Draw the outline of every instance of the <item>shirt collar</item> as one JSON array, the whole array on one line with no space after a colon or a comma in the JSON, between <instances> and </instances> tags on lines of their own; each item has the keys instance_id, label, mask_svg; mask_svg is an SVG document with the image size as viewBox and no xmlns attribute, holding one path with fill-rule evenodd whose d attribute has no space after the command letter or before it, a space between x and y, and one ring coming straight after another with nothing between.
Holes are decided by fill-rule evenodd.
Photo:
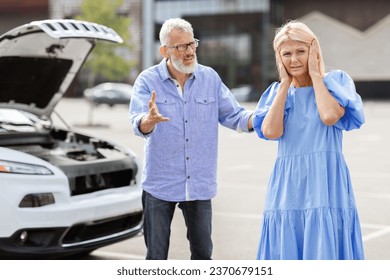
<instances>
[{"instance_id":1,"label":"shirt collar","mask_svg":"<svg viewBox=\"0 0 390 280\"><path fill-rule=\"evenodd\" d=\"M167 79L172 79L172 80L174 79L170 76L167 65L167 59L165 58L163 58L159 64L158 67L159 72L162 80L164 81ZM196 77L197 75L199 65L198 67L198 64L195 70L191 75L189 78L190 79L192 79Z\"/></svg>"}]
</instances>

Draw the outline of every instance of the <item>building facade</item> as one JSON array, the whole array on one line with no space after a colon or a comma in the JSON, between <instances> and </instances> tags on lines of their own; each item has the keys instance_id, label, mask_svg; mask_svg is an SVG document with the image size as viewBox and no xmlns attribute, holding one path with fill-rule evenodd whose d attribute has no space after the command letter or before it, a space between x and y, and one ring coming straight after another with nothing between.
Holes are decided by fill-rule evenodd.
<instances>
[{"instance_id":1,"label":"building facade","mask_svg":"<svg viewBox=\"0 0 390 280\"><path fill-rule=\"evenodd\" d=\"M133 21L130 30L132 37L132 43L135 48L133 55L138 63L136 72L130 74L130 82L134 81L138 73L152 64L158 63L162 58L158 51L159 43L158 32L163 22L168 18L177 17L185 18L192 23L195 34L201 42L198 51L198 59L200 63L206 64L216 69L219 73L222 79L229 87L233 87L244 84L251 84L260 93L266 85L268 80L267 74L271 71L262 71L269 63L269 53L268 40L263 40L269 34L268 25L269 0L194 0L190 1L132 0L125 0L118 13L129 15ZM52 18L73 18L79 14L82 0L50 0L50 14Z\"/></svg>"},{"instance_id":2,"label":"building facade","mask_svg":"<svg viewBox=\"0 0 390 280\"><path fill-rule=\"evenodd\" d=\"M338 69L344 70L350 74L355 82L358 93L364 98L375 99L386 99L390 98L390 54L390 2L385 0L363 0L358 2L351 0L340 1L336 0L323 1L303 0L271 0L271 20L274 25L279 25L290 19L299 19L309 25L319 38L327 70Z\"/></svg>"},{"instance_id":3,"label":"building facade","mask_svg":"<svg viewBox=\"0 0 390 280\"><path fill-rule=\"evenodd\" d=\"M129 82L133 81L140 71L160 60L158 32L163 22L170 17L183 17L192 23L196 37L201 41L197 52L199 62L210 66L216 69L225 83L231 88L241 85L250 85L261 94L270 82L278 78L272 47L272 40L276 29L288 19L299 19L306 23L319 37L327 69L342 69L348 72L355 81L359 93L365 98L389 98L390 83L390 44L390 1L384 0L362 0L357 3L353 0L335 0L324 1L316 0L167 0L123 0L123 4L117 12L131 18L132 23L129 27L134 48L131 54L133 60L138 62L135 71L129 74ZM0 0L0 31L3 32L29 21L50 18L73 18L80 14L80 7L82 0Z\"/></svg>"},{"instance_id":4,"label":"building facade","mask_svg":"<svg viewBox=\"0 0 390 280\"><path fill-rule=\"evenodd\" d=\"M35 21L33 20L47 19L49 16L49 0L17 0L19 1L11 0L0 0L0 34L1 34L13 28L28 22Z\"/></svg>"},{"instance_id":5,"label":"building facade","mask_svg":"<svg viewBox=\"0 0 390 280\"><path fill-rule=\"evenodd\" d=\"M193 25L195 35L200 41L197 53L199 62L213 67L220 75L225 84L230 87L236 87L242 85L252 85L254 89L260 92L264 90L270 78L269 63L270 56L269 39L269 21L268 17L270 5L268 0L207 0L177 1L155 0L154 5L156 34L155 41L158 45L158 32L163 22L168 18L179 17L186 19ZM155 62L161 58L157 56Z\"/></svg>"}]
</instances>

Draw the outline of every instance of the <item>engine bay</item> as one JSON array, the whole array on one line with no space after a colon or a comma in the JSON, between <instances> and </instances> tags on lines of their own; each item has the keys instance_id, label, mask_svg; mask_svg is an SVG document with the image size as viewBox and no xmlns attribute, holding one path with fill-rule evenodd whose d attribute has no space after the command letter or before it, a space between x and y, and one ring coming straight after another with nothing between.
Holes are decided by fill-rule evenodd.
<instances>
[{"instance_id":1,"label":"engine bay","mask_svg":"<svg viewBox=\"0 0 390 280\"><path fill-rule=\"evenodd\" d=\"M61 129L53 129L39 133L24 132L0 135L0 145L12 149L35 156L48 162L62 170L68 178L71 192L75 195L92 192L99 190L134 185L136 184L135 178L138 168L133 156L110 143L93 137Z\"/></svg>"}]
</instances>

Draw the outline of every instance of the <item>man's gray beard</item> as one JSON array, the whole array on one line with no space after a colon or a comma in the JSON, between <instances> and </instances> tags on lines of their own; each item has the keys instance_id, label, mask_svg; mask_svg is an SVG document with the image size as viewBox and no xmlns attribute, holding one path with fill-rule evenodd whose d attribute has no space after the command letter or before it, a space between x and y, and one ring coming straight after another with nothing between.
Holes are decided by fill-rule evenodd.
<instances>
[{"instance_id":1,"label":"man's gray beard","mask_svg":"<svg viewBox=\"0 0 390 280\"><path fill-rule=\"evenodd\" d=\"M194 61L190 66L186 66L179 60L172 56L171 59L172 64L174 68L178 71L182 73L189 74L193 73L195 71L197 64L197 58L198 57L194 56Z\"/></svg>"}]
</instances>

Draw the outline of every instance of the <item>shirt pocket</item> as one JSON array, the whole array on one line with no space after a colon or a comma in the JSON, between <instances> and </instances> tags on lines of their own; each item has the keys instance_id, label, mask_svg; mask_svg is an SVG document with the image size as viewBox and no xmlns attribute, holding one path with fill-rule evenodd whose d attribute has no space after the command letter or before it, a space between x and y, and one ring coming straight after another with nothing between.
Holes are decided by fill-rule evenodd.
<instances>
[{"instance_id":1,"label":"shirt pocket","mask_svg":"<svg viewBox=\"0 0 390 280\"><path fill-rule=\"evenodd\" d=\"M204 97L200 96L196 96L195 98L196 104L196 115L198 120L201 121L209 121L215 118L217 110L215 106L216 101L214 97L210 97L208 96Z\"/></svg>"},{"instance_id":2,"label":"shirt pocket","mask_svg":"<svg viewBox=\"0 0 390 280\"><path fill-rule=\"evenodd\" d=\"M164 117L168 117L172 119L175 116L176 112L176 103L174 98L161 97L157 97L156 100L156 104L160 114Z\"/></svg>"}]
</instances>

